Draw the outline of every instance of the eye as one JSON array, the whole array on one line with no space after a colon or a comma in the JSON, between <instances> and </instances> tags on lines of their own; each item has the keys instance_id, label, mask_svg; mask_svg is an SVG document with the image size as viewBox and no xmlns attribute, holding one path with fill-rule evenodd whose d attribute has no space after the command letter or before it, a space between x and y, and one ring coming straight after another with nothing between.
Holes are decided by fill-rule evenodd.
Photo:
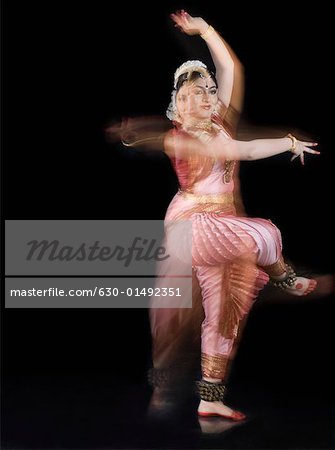
<instances>
[{"instance_id":1,"label":"eye","mask_svg":"<svg viewBox=\"0 0 335 450\"><path fill-rule=\"evenodd\" d=\"M195 91L195 95L202 95L202 90L198 89L196 90Z\"/></svg>"},{"instance_id":2,"label":"eye","mask_svg":"<svg viewBox=\"0 0 335 450\"><path fill-rule=\"evenodd\" d=\"M217 91L217 88L214 88L210 90L210 94L212 95L216 95Z\"/></svg>"},{"instance_id":3,"label":"eye","mask_svg":"<svg viewBox=\"0 0 335 450\"><path fill-rule=\"evenodd\" d=\"M187 98L187 96L185 95L180 95L178 98L180 102L185 102Z\"/></svg>"}]
</instances>

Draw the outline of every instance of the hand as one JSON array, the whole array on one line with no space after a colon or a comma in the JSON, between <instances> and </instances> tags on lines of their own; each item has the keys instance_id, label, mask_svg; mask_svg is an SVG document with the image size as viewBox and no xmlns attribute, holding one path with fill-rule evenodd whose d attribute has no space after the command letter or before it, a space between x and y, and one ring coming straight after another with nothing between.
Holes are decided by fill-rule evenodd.
<instances>
[{"instance_id":1,"label":"hand","mask_svg":"<svg viewBox=\"0 0 335 450\"><path fill-rule=\"evenodd\" d=\"M145 117L123 118L121 122L114 123L105 130L107 139L111 143L121 141L126 146L135 146L138 144L148 144L149 141L156 147L153 149L161 150L162 140L166 132L171 128L171 124L166 118L158 116L149 116Z\"/></svg>"},{"instance_id":2,"label":"hand","mask_svg":"<svg viewBox=\"0 0 335 450\"><path fill-rule=\"evenodd\" d=\"M301 164L304 165L304 153L316 154L320 154L320 152L315 150L310 149L309 147L314 147L318 145L317 143L306 142L297 140L295 149L290 151L294 154L290 161L292 161L298 157L300 157Z\"/></svg>"},{"instance_id":3,"label":"hand","mask_svg":"<svg viewBox=\"0 0 335 450\"><path fill-rule=\"evenodd\" d=\"M189 15L186 11L182 10L171 14L170 17L175 22L175 26L179 28L183 32L189 35L193 35L202 34L206 32L209 26L206 21L199 17L193 17Z\"/></svg>"},{"instance_id":4,"label":"hand","mask_svg":"<svg viewBox=\"0 0 335 450\"><path fill-rule=\"evenodd\" d=\"M121 122L117 122L110 125L105 131L107 135L109 142L119 141L120 140L125 142L137 140L145 131L151 129L153 130L157 128L158 118L157 117L146 117L139 117L133 118L127 117L123 118Z\"/></svg>"}]
</instances>

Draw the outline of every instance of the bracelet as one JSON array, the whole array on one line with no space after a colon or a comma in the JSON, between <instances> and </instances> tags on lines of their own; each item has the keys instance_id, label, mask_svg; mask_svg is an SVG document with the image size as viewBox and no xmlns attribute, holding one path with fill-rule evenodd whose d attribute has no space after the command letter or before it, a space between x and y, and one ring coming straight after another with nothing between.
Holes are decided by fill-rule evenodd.
<instances>
[{"instance_id":1,"label":"bracelet","mask_svg":"<svg viewBox=\"0 0 335 450\"><path fill-rule=\"evenodd\" d=\"M288 150L291 151L293 154L296 148L297 142L297 140L295 136L294 136L290 133L287 136L287 138L291 139L292 143L291 148Z\"/></svg>"},{"instance_id":2,"label":"bracelet","mask_svg":"<svg viewBox=\"0 0 335 450\"><path fill-rule=\"evenodd\" d=\"M200 34L200 37L206 41L209 37L211 35L215 32L215 29L210 25L204 33Z\"/></svg>"}]
</instances>

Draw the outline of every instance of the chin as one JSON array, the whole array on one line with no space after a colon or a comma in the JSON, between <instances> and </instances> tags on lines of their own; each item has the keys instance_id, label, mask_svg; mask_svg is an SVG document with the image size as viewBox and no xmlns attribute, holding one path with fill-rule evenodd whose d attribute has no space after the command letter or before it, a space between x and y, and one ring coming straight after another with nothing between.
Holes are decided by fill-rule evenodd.
<instances>
[{"instance_id":1,"label":"chin","mask_svg":"<svg viewBox=\"0 0 335 450\"><path fill-rule=\"evenodd\" d=\"M198 117L193 117L197 120L210 120L212 116L213 111L209 111L209 112L202 113L198 115L196 116Z\"/></svg>"}]
</instances>

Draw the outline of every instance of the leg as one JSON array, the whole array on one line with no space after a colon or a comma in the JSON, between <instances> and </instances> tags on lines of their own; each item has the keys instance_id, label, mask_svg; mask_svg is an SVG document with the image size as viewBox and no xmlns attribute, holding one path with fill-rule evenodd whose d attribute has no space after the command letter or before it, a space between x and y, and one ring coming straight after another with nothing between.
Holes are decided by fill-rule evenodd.
<instances>
[{"instance_id":1,"label":"leg","mask_svg":"<svg viewBox=\"0 0 335 450\"><path fill-rule=\"evenodd\" d=\"M228 261L233 261L239 258L252 253L256 256L256 264L272 277L274 281L281 282L288 278L291 273L288 273L282 257L282 243L281 234L278 228L269 220L257 218L225 217L223 220L218 217L207 217L200 214L195 218L196 232L193 237L194 257L198 266L219 263L224 264ZM306 295L312 291L316 286L316 282L303 277L297 277L292 283L287 286L283 283L277 283L277 285L283 288L287 292L293 295ZM216 233L210 233L212 226ZM287 280L291 282L292 277Z\"/></svg>"},{"instance_id":2,"label":"leg","mask_svg":"<svg viewBox=\"0 0 335 450\"><path fill-rule=\"evenodd\" d=\"M281 288L290 294L298 296L307 295L315 289L317 281L303 277L297 277L293 270L289 265L285 264L282 252L282 243L281 234L279 230L271 221L263 219L248 219L253 225L253 229L251 233L257 245L258 250L257 255L257 264L270 276L272 283Z\"/></svg>"},{"instance_id":3,"label":"leg","mask_svg":"<svg viewBox=\"0 0 335 450\"><path fill-rule=\"evenodd\" d=\"M242 313L246 314L251 305L250 298L254 298L262 283L257 283L255 276L259 272L250 269L250 264L246 265L241 264L226 264L226 266L199 266L195 268L202 292L202 296L205 318L202 324L201 349L202 381L198 385L201 400L197 411L200 416L211 416L215 415L232 419L236 421L245 419L245 415L228 407L223 401L224 389L223 381L226 375L228 364L236 335L241 314L234 314L236 306L229 300L236 298L236 292L240 293L237 302L244 303ZM248 293L244 298L240 294L241 290ZM235 278L242 274L243 281ZM227 326L233 317L233 321L229 327ZM234 280L237 285L234 290ZM246 279L248 286L244 284Z\"/></svg>"},{"instance_id":4,"label":"leg","mask_svg":"<svg viewBox=\"0 0 335 450\"><path fill-rule=\"evenodd\" d=\"M149 382L154 389L148 411L154 415L158 412L163 414L168 413L187 397L192 388L189 380L194 378L199 364L200 330L203 317L203 311L200 299L200 288L195 274L192 278L193 308L150 308L150 319L152 339L152 353L153 367L149 372ZM158 281L157 285L165 283L163 281Z\"/></svg>"}]
</instances>

